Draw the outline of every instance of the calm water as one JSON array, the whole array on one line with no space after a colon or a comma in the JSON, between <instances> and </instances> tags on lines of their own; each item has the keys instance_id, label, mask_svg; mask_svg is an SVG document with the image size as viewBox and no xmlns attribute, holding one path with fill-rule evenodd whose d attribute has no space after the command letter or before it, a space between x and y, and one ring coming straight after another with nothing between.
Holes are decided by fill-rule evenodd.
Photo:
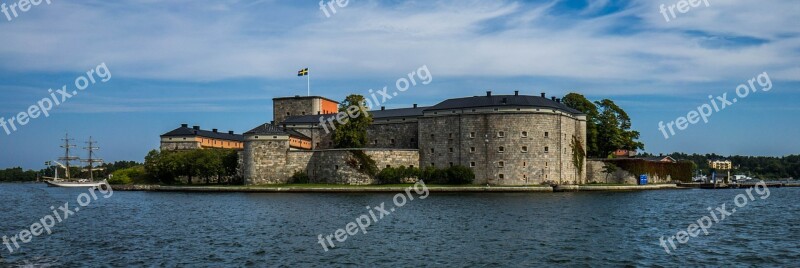
<instances>
[{"instance_id":1,"label":"calm water","mask_svg":"<svg viewBox=\"0 0 800 268\"><path fill-rule=\"evenodd\" d=\"M734 197L745 190L677 190L611 193L461 194L432 193L424 200L415 198L360 233L349 237L326 253L316 237L331 234L382 202L391 208L393 194L261 194L249 193L199 194L139 192L116 192L108 199L101 197L54 226L52 234L35 237L13 254L2 244L0 266L33 265L78 267L165 266L211 267L248 266L330 267L335 266L432 266L436 267L563 266L797 266L800 261L800 188L774 188L767 199L756 199L712 227L709 235L692 238L669 256L659 244L659 237L673 235L709 213L706 207L734 206ZM85 189L50 188L39 184L0 184L0 235L13 236L52 212L50 208L69 202L72 211L77 205L77 198Z\"/></svg>"}]
</instances>

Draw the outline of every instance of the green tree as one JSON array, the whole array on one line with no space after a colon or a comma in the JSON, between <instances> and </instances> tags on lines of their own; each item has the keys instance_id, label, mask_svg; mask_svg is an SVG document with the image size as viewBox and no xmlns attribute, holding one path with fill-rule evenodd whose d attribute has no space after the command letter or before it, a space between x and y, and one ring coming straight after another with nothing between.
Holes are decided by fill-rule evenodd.
<instances>
[{"instance_id":1,"label":"green tree","mask_svg":"<svg viewBox=\"0 0 800 268\"><path fill-rule=\"evenodd\" d=\"M586 154L590 157L606 157L598 150L598 120L599 114L597 106L586 98L585 96L575 93L568 93L563 99L563 103L569 107L580 111L586 115Z\"/></svg>"},{"instance_id":2,"label":"green tree","mask_svg":"<svg viewBox=\"0 0 800 268\"><path fill-rule=\"evenodd\" d=\"M367 111L365 99L360 95L354 94L346 97L344 101L340 105L339 110L340 114L345 114L348 116L339 120L334 120L335 128L333 135L333 140L335 148L359 148L364 147L367 143L367 127L372 124L372 119L370 115Z\"/></svg>"},{"instance_id":3,"label":"green tree","mask_svg":"<svg viewBox=\"0 0 800 268\"><path fill-rule=\"evenodd\" d=\"M644 144L638 140L641 134L637 131L631 130L631 121L626 112L612 101L608 99L604 99L596 102L601 111L598 117L598 128L597 126L598 136L597 143L599 156L610 156L612 152L618 149L634 150L644 149Z\"/></svg>"}]
</instances>

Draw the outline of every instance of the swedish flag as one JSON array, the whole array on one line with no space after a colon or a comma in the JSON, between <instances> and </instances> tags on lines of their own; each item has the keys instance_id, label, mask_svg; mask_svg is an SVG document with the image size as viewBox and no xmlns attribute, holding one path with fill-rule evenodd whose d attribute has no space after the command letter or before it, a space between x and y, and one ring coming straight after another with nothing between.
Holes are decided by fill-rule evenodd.
<instances>
[{"instance_id":1,"label":"swedish flag","mask_svg":"<svg viewBox=\"0 0 800 268\"><path fill-rule=\"evenodd\" d=\"M305 68L298 71L298 76L302 77L303 76L307 76L309 74L308 69L309 68Z\"/></svg>"}]
</instances>

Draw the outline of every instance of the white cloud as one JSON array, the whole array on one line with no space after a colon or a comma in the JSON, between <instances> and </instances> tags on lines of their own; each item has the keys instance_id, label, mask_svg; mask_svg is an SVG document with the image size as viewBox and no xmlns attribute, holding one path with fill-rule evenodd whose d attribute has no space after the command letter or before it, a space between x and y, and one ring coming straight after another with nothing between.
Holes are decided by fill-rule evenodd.
<instances>
[{"instance_id":1,"label":"white cloud","mask_svg":"<svg viewBox=\"0 0 800 268\"><path fill-rule=\"evenodd\" d=\"M315 1L303 5L283 6L278 1L224 1L209 5L193 1L148 1L57 3L25 14L14 21L0 24L4 44L0 48L0 68L7 71L34 72L79 71L106 61L116 77L203 81L245 77L288 78L301 66L313 67L315 76L342 78L370 76L393 77L426 63L437 76L550 77L600 83L611 81L617 84L630 81L631 87L616 89L622 92L657 90L640 88L635 85L644 82L665 85L690 82L737 81L763 71L774 73L777 79L799 81L800 26L795 18L800 9L794 0L761 2L748 1L712 2L711 7L695 9L667 23L658 11L659 2L641 0L632 2L627 9L613 14L591 18L584 17L606 7L609 1L595 1L575 14L553 11L560 0L534 5L515 2L457 1L411 2L389 6L374 1L362 2L353 1L330 18L325 18ZM764 40L763 44L728 47L704 46L711 39L703 34L724 37L746 37Z\"/></svg>"}]
</instances>

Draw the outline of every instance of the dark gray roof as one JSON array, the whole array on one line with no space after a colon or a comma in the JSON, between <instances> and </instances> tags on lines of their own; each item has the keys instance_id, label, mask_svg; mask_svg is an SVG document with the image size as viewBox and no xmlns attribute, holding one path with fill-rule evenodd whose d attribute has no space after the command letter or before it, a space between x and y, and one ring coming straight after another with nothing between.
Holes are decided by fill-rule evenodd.
<instances>
[{"instance_id":1,"label":"dark gray roof","mask_svg":"<svg viewBox=\"0 0 800 268\"><path fill-rule=\"evenodd\" d=\"M281 127L277 126L267 123L265 123L249 131L245 132L245 134L273 135L287 135L307 139L311 139L311 138L297 131L290 129L285 130Z\"/></svg>"},{"instance_id":2,"label":"dark gray roof","mask_svg":"<svg viewBox=\"0 0 800 268\"><path fill-rule=\"evenodd\" d=\"M187 126L182 126L162 135L162 137L187 136L198 136L202 137L218 139L236 141L244 141L243 135L239 134L232 134L225 132L215 132L206 130L198 129L191 128Z\"/></svg>"},{"instance_id":3,"label":"dark gray roof","mask_svg":"<svg viewBox=\"0 0 800 268\"><path fill-rule=\"evenodd\" d=\"M374 119L405 117L418 117L422 116L422 112L429 107L417 107L415 108L401 108L397 109L375 110L369 112ZM288 117L284 120L283 124L316 124L320 123L320 117L322 117L325 122L329 117L334 117L338 114L324 114L320 115L315 115L293 116Z\"/></svg>"},{"instance_id":4,"label":"dark gray roof","mask_svg":"<svg viewBox=\"0 0 800 268\"><path fill-rule=\"evenodd\" d=\"M442 102L427 109L425 111L456 109L507 106L538 107L559 109L574 115L580 115L584 113L566 106L562 103L557 102L550 99L544 98L538 96L516 95L493 95L491 96L480 96L449 99Z\"/></svg>"},{"instance_id":5,"label":"dark gray roof","mask_svg":"<svg viewBox=\"0 0 800 268\"><path fill-rule=\"evenodd\" d=\"M325 97L319 96L301 96L297 95L293 97L283 97L273 98L273 100L278 100L297 99L311 99L318 98L333 102L337 103L338 104L339 102Z\"/></svg>"},{"instance_id":6,"label":"dark gray roof","mask_svg":"<svg viewBox=\"0 0 800 268\"><path fill-rule=\"evenodd\" d=\"M370 111L370 113L374 119L390 118L401 117L419 117L423 115L423 111L430 107L417 107L415 108L402 108L396 109L376 110Z\"/></svg>"}]
</instances>

